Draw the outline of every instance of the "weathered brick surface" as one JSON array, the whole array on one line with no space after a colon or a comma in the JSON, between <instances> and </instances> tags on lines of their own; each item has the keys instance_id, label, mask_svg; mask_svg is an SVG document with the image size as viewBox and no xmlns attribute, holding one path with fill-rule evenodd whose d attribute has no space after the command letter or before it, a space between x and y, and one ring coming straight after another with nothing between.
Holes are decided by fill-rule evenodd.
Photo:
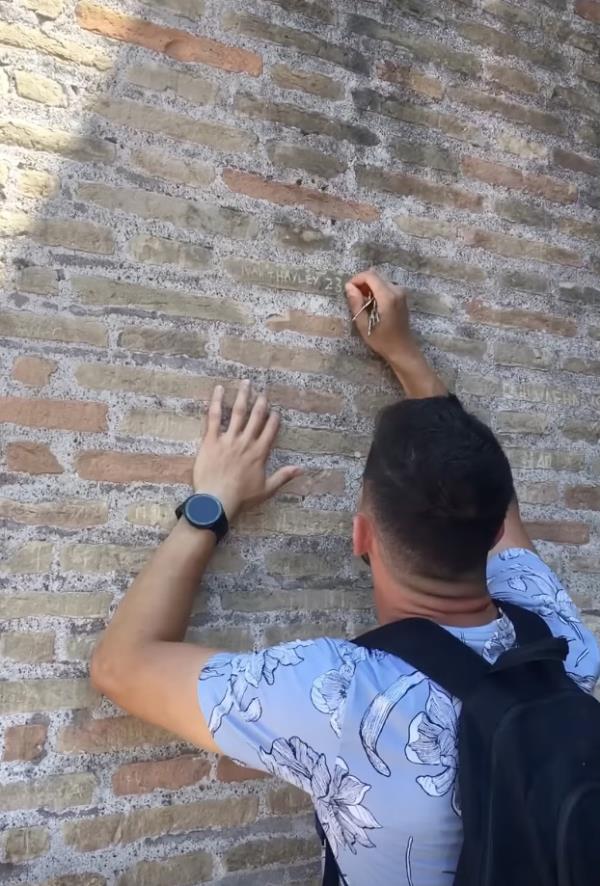
<instances>
[{"instance_id":1,"label":"weathered brick surface","mask_svg":"<svg viewBox=\"0 0 600 886\"><path fill-rule=\"evenodd\" d=\"M373 221L379 216L376 208L368 205L329 196L321 191L266 180L259 176L228 168L223 174L224 181L231 190L281 205L302 205L316 214L339 219L356 219L364 221Z\"/></svg>"},{"instance_id":2,"label":"weathered brick surface","mask_svg":"<svg viewBox=\"0 0 600 886\"><path fill-rule=\"evenodd\" d=\"M295 69L283 64L276 64L271 71L271 77L276 85L283 89L295 90L323 97L332 100L342 99L343 93L343 85L335 78L325 75Z\"/></svg>"},{"instance_id":3,"label":"weathered brick surface","mask_svg":"<svg viewBox=\"0 0 600 886\"><path fill-rule=\"evenodd\" d=\"M0 420L24 427L35 427L49 429L65 429L63 430L98 432L106 429L106 414L107 410L105 405L81 401L28 399L11 396L0 398Z\"/></svg>"},{"instance_id":4,"label":"weathered brick surface","mask_svg":"<svg viewBox=\"0 0 600 886\"><path fill-rule=\"evenodd\" d=\"M138 809L126 815L117 814L64 823L63 828L65 842L78 851L87 852L106 847L131 843L149 837L160 836L166 833L184 833L204 828L217 829L228 826L238 826L254 822L258 813L258 798L253 796L209 799L198 802L155 808Z\"/></svg>"},{"instance_id":5,"label":"weathered brick surface","mask_svg":"<svg viewBox=\"0 0 600 886\"><path fill-rule=\"evenodd\" d=\"M16 338L54 341L68 343L87 344L95 346L102 346L107 344L107 332L104 326L97 321L74 318L62 318L55 315L38 314L22 311L24 312L5 312L0 315L3 335Z\"/></svg>"},{"instance_id":6,"label":"weathered brick surface","mask_svg":"<svg viewBox=\"0 0 600 886\"><path fill-rule=\"evenodd\" d=\"M239 375L249 376L283 414L273 462L304 464L305 470L280 499L243 516L210 565L185 641L240 651L317 635L351 636L374 622L366 568L351 558L349 538L358 482L377 410L396 398L391 378L352 333L342 286L350 273L372 262L407 288L415 333L449 384L498 432L511 462L523 511L537 545L589 609L598 609L600 498L597 487L600 343L600 134L598 0L545 0L524 4L503 0L334 4L331 0L275 0L259 4L174 0L122 4L100 0L18 0L0 22L0 198L0 423L1 524L7 538L0 560L0 759L0 868L14 886L173 886L203 882L313 884L318 845L306 829L311 804L305 794L224 757L218 761L101 701L87 679L91 653L111 610L174 520L173 508L189 480L194 443L203 435L205 406L216 383L224 384L229 409Z\"/></svg>"},{"instance_id":7,"label":"weathered brick surface","mask_svg":"<svg viewBox=\"0 0 600 886\"><path fill-rule=\"evenodd\" d=\"M204 320L220 320L233 323L246 324L248 320L241 306L225 298L219 300L184 291L174 291L118 281L107 278L87 276L75 276L72 281L73 290L84 304L95 306L105 306L110 308L135 307L152 312L163 313L169 315L191 317Z\"/></svg>"},{"instance_id":8,"label":"weathered brick surface","mask_svg":"<svg viewBox=\"0 0 600 886\"><path fill-rule=\"evenodd\" d=\"M112 788L115 795L140 794L147 793L157 789L174 790L196 784L207 776L210 770L210 762L204 757L185 756L168 760L154 761L126 764L118 768L112 776Z\"/></svg>"},{"instance_id":9,"label":"weathered brick surface","mask_svg":"<svg viewBox=\"0 0 600 886\"><path fill-rule=\"evenodd\" d=\"M25 99L52 106L67 106L66 94L60 84L48 77L23 70L17 70L15 73L15 87L18 95Z\"/></svg>"},{"instance_id":10,"label":"weathered brick surface","mask_svg":"<svg viewBox=\"0 0 600 886\"><path fill-rule=\"evenodd\" d=\"M229 71L240 71L256 76L262 71L262 61L259 55L181 30L159 26L152 23L115 12L110 9L84 1L78 4L76 11L77 21L81 27L107 37L141 45L148 49L165 54L179 61L186 62L199 62Z\"/></svg>"},{"instance_id":11,"label":"weathered brick surface","mask_svg":"<svg viewBox=\"0 0 600 886\"><path fill-rule=\"evenodd\" d=\"M217 767L217 776L221 781L228 782L235 782L259 779L267 777L262 771L239 765L225 755L219 756Z\"/></svg>"},{"instance_id":12,"label":"weathered brick surface","mask_svg":"<svg viewBox=\"0 0 600 886\"><path fill-rule=\"evenodd\" d=\"M75 806L85 806L90 804L97 786L95 777L88 774L71 774L60 776L53 776L44 780L15 782L0 787L0 799L4 812L29 809L46 809L52 811L60 811Z\"/></svg>"},{"instance_id":13,"label":"weathered brick surface","mask_svg":"<svg viewBox=\"0 0 600 886\"><path fill-rule=\"evenodd\" d=\"M48 173L40 170L23 170L18 177L18 189L23 196L31 198L48 198L56 196L60 188L60 182L57 176Z\"/></svg>"},{"instance_id":14,"label":"weathered brick surface","mask_svg":"<svg viewBox=\"0 0 600 886\"><path fill-rule=\"evenodd\" d=\"M20 593L0 596L0 613L5 620L33 617L61 617L73 619L78 618L105 617L108 613L108 609L112 598L110 594L104 592L90 593L75 593L71 592L55 593L46 593L39 592L28 594Z\"/></svg>"},{"instance_id":15,"label":"weathered brick surface","mask_svg":"<svg viewBox=\"0 0 600 886\"><path fill-rule=\"evenodd\" d=\"M29 574L42 573L49 570L52 562L53 548L50 542L26 542L13 550L2 560L0 571L12 574Z\"/></svg>"},{"instance_id":16,"label":"weathered brick surface","mask_svg":"<svg viewBox=\"0 0 600 886\"><path fill-rule=\"evenodd\" d=\"M89 451L80 453L77 460L77 470L82 479L95 480L116 483L146 482L155 483L191 483L191 474L194 458L183 456L162 456L150 454L139 454L119 452Z\"/></svg>"},{"instance_id":17,"label":"weathered brick surface","mask_svg":"<svg viewBox=\"0 0 600 886\"><path fill-rule=\"evenodd\" d=\"M31 525L42 525L69 528L80 528L100 525L106 523L108 512L106 503L102 501L80 501L76 500L44 501L31 503L23 502L14 499L2 498L0 502L0 517L16 523Z\"/></svg>"},{"instance_id":18,"label":"weathered brick surface","mask_svg":"<svg viewBox=\"0 0 600 886\"><path fill-rule=\"evenodd\" d=\"M0 637L0 656L13 661L33 664L51 661L54 656L55 637L53 633L44 633L5 631Z\"/></svg>"},{"instance_id":19,"label":"weathered brick surface","mask_svg":"<svg viewBox=\"0 0 600 886\"><path fill-rule=\"evenodd\" d=\"M42 723L18 726L11 726L6 729L4 740L4 750L2 758L5 762L20 761L32 761L41 756L43 752L47 736L47 725Z\"/></svg>"},{"instance_id":20,"label":"weathered brick surface","mask_svg":"<svg viewBox=\"0 0 600 886\"><path fill-rule=\"evenodd\" d=\"M174 741L175 737L161 729L148 725L130 716L96 717L81 718L76 724L60 728L56 746L59 753L110 753L122 749L149 746L164 746Z\"/></svg>"},{"instance_id":21,"label":"weathered brick surface","mask_svg":"<svg viewBox=\"0 0 600 886\"><path fill-rule=\"evenodd\" d=\"M6 863L18 863L25 862L45 854L50 847L50 837L46 828L40 827L29 827L27 828L16 828L7 830L0 839L0 845L3 850Z\"/></svg>"},{"instance_id":22,"label":"weathered brick surface","mask_svg":"<svg viewBox=\"0 0 600 886\"><path fill-rule=\"evenodd\" d=\"M54 361L36 357L28 357L24 356L18 358L13 365L12 372L13 379L26 385L33 387L42 387L47 384L52 374L56 371L58 364Z\"/></svg>"},{"instance_id":23,"label":"weathered brick surface","mask_svg":"<svg viewBox=\"0 0 600 886\"><path fill-rule=\"evenodd\" d=\"M128 69L126 76L128 82L140 87L154 91L160 92L168 90L172 91L178 96L193 103L202 105L212 103L216 97L217 91L216 84L206 79L171 70L169 67L158 65L136 65Z\"/></svg>"},{"instance_id":24,"label":"weathered brick surface","mask_svg":"<svg viewBox=\"0 0 600 886\"><path fill-rule=\"evenodd\" d=\"M181 114L126 99L114 99L100 98L92 100L91 111L120 127L135 131L144 131L174 139L233 152L244 152L255 146L257 138L244 128L198 120ZM2 139L2 127L0 123L0 142Z\"/></svg>"},{"instance_id":25,"label":"weathered brick surface","mask_svg":"<svg viewBox=\"0 0 600 886\"><path fill-rule=\"evenodd\" d=\"M226 868L231 871L261 867L265 865L286 863L290 864L296 861L317 857L319 851L318 842L315 846L315 838L273 838L266 840L254 840L236 845L226 853L225 858Z\"/></svg>"},{"instance_id":26,"label":"weathered brick surface","mask_svg":"<svg viewBox=\"0 0 600 886\"><path fill-rule=\"evenodd\" d=\"M8 444L6 451L6 459L9 470L33 474L58 474L63 473L63 469L56 457L46 445L39 443L22 442Z\"/></svg>"},{"instance_id":27,"label":"weathered brick surface","mask_svg":"<svg viewBox=\"0 0 600 886\"><path fill-rule=\"evenodd\" d=\"M213 863L211 855L203 850L173 856L160 861L144 861L138 863L124 873L118 882L119 886L175 886L190 886L210 879L213 871Z\"/></svg>"},{"instance_id":28,"label":"weathered brick surface","mask_svg":"<svg viewBox=\"0 0 600 886\"><path fill-rule=\"evenodd\" d=\"M0 699L0 713L10 715L14 714L65 711L93 707L98 701L98 695L91 689L89 680L82 678L52 678L25 680L15 682L3 682L3 693Z\"/></svg>"},{"instance_id":29,"label":"weathered brick surface","mask_svg":"<svg viewBox=\"0 0 600 886\"><path fill-rule=\"evenodd\" d=\"M183 160L155 149L142 149L132 154L131 159L134 166L150 177L157 179L162 179L180 184L185 184L195 188L203 188L211 184L215 178L215 168L209 163L187 158Z\"/></svg>"},{"instance_id":30,"label":"weathered brick surface","mask_svg":"<svg viewBox=\"0 0 600 886\"><path fill-rule=\"evenodd\" d=\"M525 523L533 540L542 540L552 542L579 545L587 544L590 538L589 528L586 524L579 522L568 522L537 521Z\"/></svg>"}]
</instances>

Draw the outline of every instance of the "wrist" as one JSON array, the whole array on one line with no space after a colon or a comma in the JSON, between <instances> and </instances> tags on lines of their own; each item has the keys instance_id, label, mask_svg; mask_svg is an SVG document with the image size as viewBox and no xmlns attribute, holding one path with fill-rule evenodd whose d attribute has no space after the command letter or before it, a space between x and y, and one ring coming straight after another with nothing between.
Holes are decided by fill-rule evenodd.
<instances>
[{"instance_id":1,"label":"wrist","mask_svg":"<svg viewBox=\"0 0 600 886\"><path fill-rule=\"evenodd\" d=\"M207 494L212 496L218 500L221 504L227 520L230 522L237 516L242 507L242 503L237 495L231 491L224 489L220 489L214 484L203 483L205 484L193 484L193 490L194 494Z\"/></svg>"},{"instance_id":2,"label":"wrist","mask_svg":"<svg viewBox=\"0 0 600 886\"><path fill-rule=\"evenodd\" d=\"M390 366L404 390L407 397L412 398L423 398L447 395L448 391L445 385L431 366L422 352L415 343L414 349L409 353L405 352L398 358L389 361Z\"/></svg>"},{"instance_id":3,"label":"wrist","mask_svg":"<svg viewBox=\"0 0 600 886\"><path fill-rule=\"evenodd\" d=\"M199 553L212 550L217 544L217 539L215 534L212 530L206 529L199 529L189 523L183 515L173 529L172 535L180 540L181 544L187 549L191 548Z\"/></svg>"}]
</instances>

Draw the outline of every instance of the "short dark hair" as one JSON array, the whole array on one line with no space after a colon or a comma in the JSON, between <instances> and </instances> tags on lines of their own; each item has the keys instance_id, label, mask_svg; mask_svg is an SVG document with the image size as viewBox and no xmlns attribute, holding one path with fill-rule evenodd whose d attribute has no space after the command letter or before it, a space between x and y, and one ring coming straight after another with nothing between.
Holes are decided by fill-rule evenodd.
<instances>
[{"instance_id":1,"label":"short dark hair","mask_svg":"<svg viewBox=\"0 0 600 886\"><path fill-rule=\"evenodd\" d=\"M387 553L414 573L450 580L485 569L486 558L505 517L514 489L510 465L499 443L490 428L463 408L456 396L439 396L430 398L404 400L385 408L379 415L364 474L365 503L372 513Z\"/></svg>"}]
</instances>

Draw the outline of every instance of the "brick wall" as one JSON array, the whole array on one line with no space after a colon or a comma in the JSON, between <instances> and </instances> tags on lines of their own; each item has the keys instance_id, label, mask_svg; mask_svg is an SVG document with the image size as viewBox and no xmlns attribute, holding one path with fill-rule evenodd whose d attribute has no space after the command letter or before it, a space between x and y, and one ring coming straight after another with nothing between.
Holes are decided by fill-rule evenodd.
<instances>
[{"instance_id":1,"label":"brick wall","mask_svg":"<svg viewBox=\"0 0 600 886\"><path fill-rule=\"evenodd\" d=\"M308 473L274 504L246 517L215 560L188 637L236 649L320 633L351 634L370 621L368 576L350 559L347 535L374 411L396 395L388 376L349 332L341 285L346 274L373 261L411 289L416 327L434 362L470 406L491 418L515 468L524 509L543 552L568 580L589 614L598 601L600 341L600 2L573 0L397 0L388 3L321 0L160 0L73 4L71 0L18 0L0 3L0 182L3 200L2 380L0 393L3 549L0 603L0 810L0 881L58 886L314 883L316 850L306 803L291 789L198 752L124 715L93 694L86 679L89 651L111 608L172 521L172 505L185 495L203 402L218 377L230 389L243 373L268 390L286 420L273 461L301 461Z\"/></svg>"}]
</instances>

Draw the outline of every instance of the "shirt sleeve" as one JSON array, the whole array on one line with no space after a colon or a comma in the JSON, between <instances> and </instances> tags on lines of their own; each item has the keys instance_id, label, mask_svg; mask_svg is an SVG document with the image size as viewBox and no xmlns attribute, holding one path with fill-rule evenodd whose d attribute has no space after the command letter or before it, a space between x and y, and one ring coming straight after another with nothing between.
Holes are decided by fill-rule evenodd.
<instances>
[{"instance_id":1,"label":"shirt sleeve","mask_svg":"<svg viewBox=\"0 0 600 886\"><path fill-rule=\"evenodd\" d=\"M531 550L511 547L489 559L487 569L487 582L490 593L501 605L502 599L537 613L544 618L555 636L565 636L569 645L569 652L565 665L567 671L577 684L587 691L592 691L600 674L600 655L595 637L582 621L579 610L554 572Z\"/></svg>"},{"instance_id":2,"label":"shirt sleeve","mask_svg":"<svg viewBox=\"0 0 600 886\"><path fill-rule=\"evenodd\" d=\"M241 763L279 776L312 794L317 790L318 772L334 765L338 751L341 726L349 686L357 661L364 651L347 640L321 639L289 642L248 654L218 653L205 665L198 682L198 699L209 729L221 751Z\"/></svg>"}]
</instances>

